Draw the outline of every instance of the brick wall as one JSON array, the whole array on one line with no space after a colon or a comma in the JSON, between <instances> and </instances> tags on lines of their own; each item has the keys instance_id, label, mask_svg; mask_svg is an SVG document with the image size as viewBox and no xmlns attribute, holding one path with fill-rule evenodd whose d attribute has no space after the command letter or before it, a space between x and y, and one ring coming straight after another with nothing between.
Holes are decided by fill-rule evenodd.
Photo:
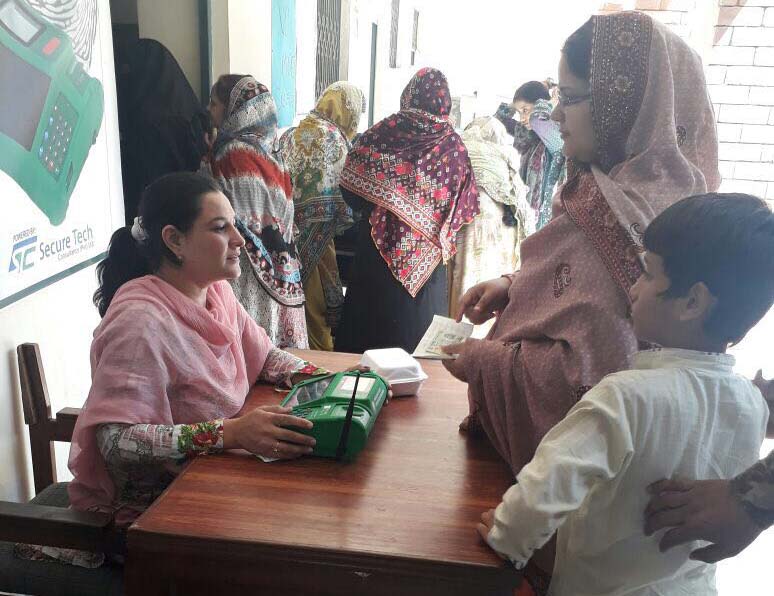
<instances>
[{"instance_id":1,"label":"brick wall","mask_svg":"<svg viewBox=\"0 0 774 596\"><path fill-rule=\"evenodd\" d=\"M638 10L667 25L680 36L687 40L690 35L691 13L695 8L697 0L622 0L616 2L603 2L600 13L609 13L624 10ZM698 0L702 2L712 1L714 0Z\"/></svg>"},{"instance_id":2,"label":"brick wall","mask_svg":"<svg viewBox=\"0 0 774 596\"><path fill-rule=\"evenodd\" d=\"M670 26L670 28L683 38L687 40L690 34L691 12L695 9L697 0L638 0L635 4L636 8L649 15L659 21ZM701 1L712 1L710 0L698 0Z\"/></svg>"},{"instance_id":3,"label":"brick wall","mask_svg":"<svg viewBox=\"0 0 774 596\"><path fill-rule=\"evenodd\" d=\"M774 0L721 0L718 21L715 31L715 43L707 64L710 94L715 105L720 145L719 151L723 181L722 190L748 192L764 197L774 204Z\"/></svg>"},{"instance_id":4,"label":"brick wall","mask_svg":"<svg viewBox=\"0 0 774 596\"><path fill-rule=\"evenodd\" d=\"M691 44L703 36L694 28L708 26L700 19L693 19L694 11L707 8L709 3L715 3L713 9L718 11L712 48L702 52L709 91L715 108L719 140L720 171L723 177L722 191L748 192L766 198L774 206L774 0L623 0L616 2L603 2L601 12L612 12L617 10L638 9L666 24Z\"/></svg>"}]
</instances>

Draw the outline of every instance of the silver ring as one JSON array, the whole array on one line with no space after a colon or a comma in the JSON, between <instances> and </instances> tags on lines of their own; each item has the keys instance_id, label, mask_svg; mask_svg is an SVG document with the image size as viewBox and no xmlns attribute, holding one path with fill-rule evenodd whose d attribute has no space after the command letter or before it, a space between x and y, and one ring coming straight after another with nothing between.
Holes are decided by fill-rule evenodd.
<instances>
[{"instance_id":1,"label":"silver ring","mask_svg":"<svg viewBox=\"0 0 774 596\"><path fill-rule=\"evenodd\" d=\"M273 449L273 452L275 455L280 453L279 452L280 441L277 441Z\"/></svg>"}]
</instances>

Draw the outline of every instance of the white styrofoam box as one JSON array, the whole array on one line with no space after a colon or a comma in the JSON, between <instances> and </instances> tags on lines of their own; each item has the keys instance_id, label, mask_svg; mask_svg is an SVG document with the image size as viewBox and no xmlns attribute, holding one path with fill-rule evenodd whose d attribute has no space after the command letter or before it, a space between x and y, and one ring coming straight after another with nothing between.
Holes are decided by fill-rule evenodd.
<instances>
[{"instance_id":1,"label":"white styrofoam box","mask_svg":"<svg viewBox=\"0 0 774 596\"><path fill-rule=\"evenodd\" d=\"M417 395L423 383L428 377L417 360L401 348L387 348L383 349L374 349L365 351L360 361L361 365L368 367L383 378L390 384L394 397Z\"/></svg>"}]
</instances>

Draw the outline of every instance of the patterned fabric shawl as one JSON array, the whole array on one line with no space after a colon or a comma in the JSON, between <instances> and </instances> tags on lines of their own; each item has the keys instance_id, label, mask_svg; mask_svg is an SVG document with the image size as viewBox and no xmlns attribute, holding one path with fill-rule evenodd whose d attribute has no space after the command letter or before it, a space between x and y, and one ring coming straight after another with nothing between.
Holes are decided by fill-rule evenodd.
<instances>
[{"instance_id":1,"label":"patterned fabric shawl","mask_svg":"<svg viewBox=\"0 0 774 596\"><path fill-rule=\"evenodd\" d=\"M718 147L713 108L708 94L701 59L687 44L666 27L640 12L630 11L592 17L593 31L591 77L591 102L593 126L598 148L589 172L573 166L560 195L562 206L593 243L615 281L626 293L641 273L642 234L649 223L662 211L681 198L715 190L719 187Z\"/></svg>"},{"instance_id":2,"label":"patterned fabric shawl","mask_svg":"<svg viewBox=\"0 0 774 596\"><path fill-rule=\"evenodd\" d=\"M277 137L277 112L275 103L268 89L252 77L246 76L239 81L231 93L213 150L203 165L203 172L213 177L231 201L237 216L237 225L246 241L246 250L254 275L273 299L286 306L302 305L304 299L299 262L293 235L294 227L294 215L291 179L280 154L275 148ZM248 275L250 271L243 271L241 275Z\"/></svg>"},{"instance_id":3,"label":"patterned fabric shawl","mask_svg":"<svg viewBox=\"0 0 774 596\"><path fill-rule=\"evenodd\" d=\"M473 168L478 189L500 204L510 215L509 220L515 216L520 238L535 231L535 218L526 196L526 189L519 175L519 156L513 146L513 139L507 132L505 125L493 115L475 119L466 127L461 136L466 146ZM504 247L486 247L495 250Z\"/></svg>"},{"instance_id":4,"label":"patterned fabric shawl","mask_svg":"<svg viewBox=\"0 0 774 596\"><path fill-rule=\"evenodd\" d=\"M476 118L465 129L462 136L475 172L477 186L482 189L493 199L505 205L513 206L517 205L520 181L518 181L519 157L514 148L504 125L493 116Z\"/></svg>"},{"instance_id":5,"label":"patterned fabric shawl","mask_svg":"<svg viewBox=\"0 0 774 596\"><path fill-rule=\"evenodd\" d=\"M446 76L436 69L424 68L417 72L403 91L401 98L401 110L376 124L359 138L347 159L341 178L341 186L375 205L370 217L373 241L393 275L412 296L416 296L439 263L448 261L456 253L456 236L462 225L469 223L478 213L478 193L466 148L448 120L451 102Z\"/></svg>"},{"instance_id":6,"label":"patterned fabric shawl","mask_svg":"<svg viewBox=\"0 0 774 596\"><path fill-rule=\"evenodd\" d=\"M287 130L280 142L281 152L292 178L295 221L298 231L296 242L302 266L302 278L305 282L316 267L325 248L335 235L344 231L353 224L352 213L342 198L339 181L350 146L350 140L356 131L364 105L364 96L358 88L346 82L337 82L329 86L320 97L313 111L297 127Z\"/></svg>"}]
</instances>

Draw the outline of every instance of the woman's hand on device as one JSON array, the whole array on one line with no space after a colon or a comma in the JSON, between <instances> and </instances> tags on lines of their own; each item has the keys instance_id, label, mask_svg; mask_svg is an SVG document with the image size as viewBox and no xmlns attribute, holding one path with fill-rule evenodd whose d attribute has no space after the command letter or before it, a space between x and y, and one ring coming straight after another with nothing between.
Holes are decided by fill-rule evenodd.
<instances>
[{"instance_id":1,"label":"woman's hand on device","mask_svg":"<svg viewBox=\"0 0 774 596\"><path fill-rule=\"evenodd\" d=\"M313 437L296 432L290 428L310 429L314 426L311 421L290 414L292 408L276 405L258 407L242 417L224 421L224 448L243 448L256 455L278 459L292 459L312 452L315 442Z\"/></svg>"}]
</instances>

